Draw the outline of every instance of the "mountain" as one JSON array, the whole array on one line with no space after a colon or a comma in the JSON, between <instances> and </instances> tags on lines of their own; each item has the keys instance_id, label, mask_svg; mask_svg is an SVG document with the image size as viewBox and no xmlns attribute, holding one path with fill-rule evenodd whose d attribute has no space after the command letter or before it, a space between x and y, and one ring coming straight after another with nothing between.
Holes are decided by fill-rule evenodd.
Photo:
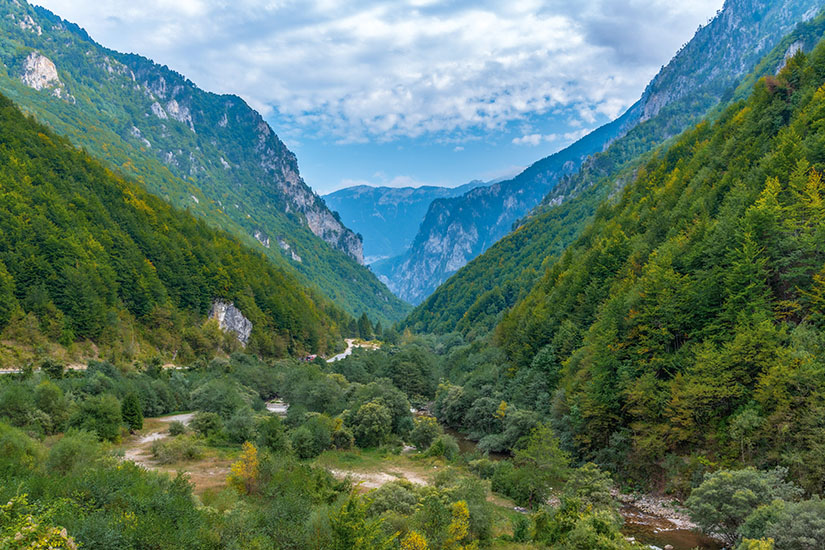
<instances>
[{"instance_id":1,"label":"mountain","mask_svg":"<svg viewBox=\"0 0 825 550\"><path fill-rule=\"evenodd\" d=\"M714 123L703 122L643 164L615 201L600 208L592 223L498 326L495 339L505 351L511 375L523 381L539 371L557 393L553 406L554 424L586 460L615 461L620 470L655 462L673 464L676 472L690 470L689 457L700 453L713 462L741 460L759 467L785 466L812 492L822 491L825 468L820 446L822 404L825 400L825 365L822 360L825 335L825 165L821 148L825 140L825 42L807 56L798 52L778 75L769 74L758 82L750 99L727 108Z\"/></svg>"},{"instance_id":2,"label":"mountain","mask_svg":"<svg viewBox=\"0 0 825 550\"><path fill-rule=\"evenodd\" d=\"M373 320L395 321L407 311L407 306L391 294L362 263L362 241L337 218L301 179L296 159L261 116L238 97L204 92L183 76L138 55L118 53L96 44L83 30L44 9L16 0L0 0L0 61L0 91L48 126L179 208L187 209L216 227L228 230L247 244L257 247L278 266L293 271L306 284L313 284L353 316L366 312Z\"/></svg>"},{"instance_id":3,"label":"mountain","mask_svg":"<svg viewBox=\"0 0 825 550\"><path fill-rule=\"evenodd\" d=\"M716 105L738 80L751 71L758 61L796 24L815 15L822 4L812 0L791 0L780 2L756 0L728 0L718 16L706 26L699 29L696 35L650 83L639 101L616 122L598 129L570 147L538 162L511 180L490 188L489 194L472 191L463 196L434 204L423 223L409 254L388 277L392 288L398 295L414 304L421 302L443 281L510 231L514 222L529 212L565 177L577 172L585 158L604 149L635 126L667 111L669 119L659 133L633 153L633 157L669 136L677 134ZM570 198L569 194L558 193L550 198L553 204Z\"/></svg>"},{"instance_id":4,"label":"mountain","mask_svg":"<svg viewBox=\"0 0 825 550\"><path fill-rule=\"evenodd\" d=\"M603 149L606 144L623 134L629 122L639 115L636 108L632 108L617 120L603 126L561 151L537 162L512 179L473 189L458 197L437 199L431 203L408 253L377 270L385 276L392 291L408 302L417 304L433 292L439 284L510 231L514 223L539 202L563 175L573 173L588 156Z\"/></svg>"},{"instance_id":5,"label":"mountain","mask_svg":"<svg viewBox=\"0 0 825 550\"><path fill-rule=\"evenodd\" d=\"M433 186L395 188L391 187L375 187L362 185L345 188L323 196L324 201L331 209L339 214L343 222L362 236L366 263L401 255L410 247L429 206L435 199L459 196L472 189L486 185L481 181L477 180L454 188Z\"/></svg>"},{"instance_id":6,"label":"mountain","mask_svg":"<svg viewBox=\"0 0 825 550\"><path fill-rule=\"evenodd\" d=\"M117 175L49 129L24 116L11 101L0 95L0 330L3 335L0 347L0 366L8 359L24 359L31 353L54 353L58 342L74 359L88 353L126 362L159 354L184 362L224 347L230 351L239 345L234 335L227 339L203 322L215 307L231 310L246 331L237 337L252 351L268 357L331 349L342 337L338 327L349 322L349 317L316 291L303 288L295 276L273 265L259 252L143 190L138 184Z\"/></svg>"},{"instance_id":7,"label":"mountain","mask_svg":"<svg viewBox=\"0 0 825 550\"><path fill-rule=\"evenodd\" d=\"M518 228L458 272L442 285L406 319L405 325L421 331L449 332L458 329L466 334L485 334L495 326L504 311L527 293L546 270L587 225L603 201L619 192L622 186L632 178L651 150L709 113L719 113L720 106L741 97L758 76L776 73L788 53L802 47L810 49L822 35L825 24L820 16L801 25L791 33L779 37L775 25L785 30L810 15L822 2L787 2L780 4L728 2L716 18L698 31L696 37L677 54L671 62L647 88L638 111L652 113L649 97L663 97L667 82L691 82L693 87L678 85L667 105L656 99L658 112L629 130L625 136L616 140L603 152L591 156L578 172L563 178L528 217L519 221ZM748 65L757 69L755 73L732 80L719 66L738 72ZM753 50L772 47L761 61L754 57ZM671 67L682 67L685 73L681 79ZM704 79L694 80L694 72L706 75ZM740 52L737 59L731 52Z\"/></svg>"}]
</instances>

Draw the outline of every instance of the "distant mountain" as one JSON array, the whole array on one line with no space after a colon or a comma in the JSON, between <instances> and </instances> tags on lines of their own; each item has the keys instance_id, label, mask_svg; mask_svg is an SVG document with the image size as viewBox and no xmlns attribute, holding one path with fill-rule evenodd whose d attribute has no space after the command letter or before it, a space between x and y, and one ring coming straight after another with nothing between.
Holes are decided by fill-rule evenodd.
<instances>
[{"instance_id":1,"label":"distant mountain","mask_svg":"<svg viewBox=\"0 0 825 550\"><path fill-rule=\"evenodd\" d=\"M361 185L345 188L323 196L327 206L340 215L342 222L360 234L363 239L365 262L369 264L379 260L401 255L409 248L430 205L435 199L459 196L470 190L487 184L478 179L469 183L454 188L433 186L393 188Z\"/></svg>"},{"instance_id":2,"label":"distant mountain","mask_svg":"<svg viewBox=\"0 0 825 550\"><path fill-rule=\"evenodd\" d=\"M307 284L313 284L353 316L365 312L374 320L397 321L408 307L398 299L363 265L362 243L355 233L344 226L300 177L296 158L259 114L238 97L204 92L183 76L138 55L118 53L94 43L85 31L44 9L26 4L23 0L0 0L0 90L39 120L126 175L137 179L151 192L207 220L213 226L227 230L258 249L274 263L293 272Z\"/></svg>"},{"instance_id":3,"label":"distant mountain","mask_svg":"<svg viewBox=\"0 0 825 550\"><path fill-rule=\"evenodd\" d=\"M158 355L179 361L190 361L201 355L212 356L219 348L239 344L233 336L227 339L204 322L216 303L232 304L246 320L244 341L251 352L269 357L330 350L341 340L340 326L346 326L350 318L317 291L305 289L295 277L223 231L216 230L189 213L174 208L135 183L120 177L49 129L24 116L8 99L0 95L0 331L4 331L0 351L0 365L23 362L34 354L60 354L58 345L74 356L97 355L125 362Z\"/></svg>"},{"instance_id":4,"label":"distant mountain","mask_svg":"<svg viewBox=\"0 0 825 550\"><path fill-rule=\"evenodd\" d=\"M502 313L528 292L544 272L587 225L603 200L616 194L646 159L646 154L709 113L719 113L720 106L743 97L758 76L777 73L787 55L800 48L812 48L821 37L825 24L820 17L794 28L800 21L809 20L825 3L811 0L792 0L778 2L727 1L723 10L686 45L649 85L635 111L639 117L638 124L604 151L589 158L580 171L562 178L530 216L520 221L519 227L446 281L409 316L405 324L423 331L485 333L495 326Z\"/></svg>"},{"instance_id":5,"label":"distant mountain","mask_svg":"<svg viewBox=\"0 0 825 550\"><path fill-rule=\"evenodd\" d=\"M616 139L640 123L652 119L670 104L678 107L668 111L670 119L650 142L638 144L634 155L649 149L663 139L677 134L715 106L740 78L750 72L759 60L798 22L814 16L822 3L811 0L791 0L780 2L757 0L728 0L720 14L708 25L699 29L696 35L650 83L639 102L633 106L616 122L598 129L567 149L538 162L511 180L490 187L488 193L470 192L460 197L434 203L424 221L408 256L388 274L391 288L400 296L411 303L418 303L425 298L443 281L510 231L514 222L528 213L565 177L577 172L586 157L602 151ZM554 205L570 196L551 196Z\"/></svg>"}]
</instances>

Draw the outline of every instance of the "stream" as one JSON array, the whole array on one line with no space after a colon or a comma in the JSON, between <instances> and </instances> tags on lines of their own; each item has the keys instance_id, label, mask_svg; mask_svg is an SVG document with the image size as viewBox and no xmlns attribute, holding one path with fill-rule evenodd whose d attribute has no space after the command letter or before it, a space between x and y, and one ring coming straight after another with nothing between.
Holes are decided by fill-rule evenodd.
<instances>
[{"instance_id":1,"label":"stream","mask_svg":"<svg viewBox=\"0 0 825 550\"><path fill-rule=\"evenodd\" d=\"M631 504L625 504L620 507L620 512L625 521L622 531L626 537L632 537L640 543L661 549L670 544L674 550L721 550L724 545L691 529L678 528L674 523L665 518L646 512ZM477 442L469 439L463 434L451 428L444 427L444 432L454 437L457 440L461 454L476 452ZM489 459L494 460L501 460L510 456L504 453L489 453Z\"/></svg>"}]
</instances>

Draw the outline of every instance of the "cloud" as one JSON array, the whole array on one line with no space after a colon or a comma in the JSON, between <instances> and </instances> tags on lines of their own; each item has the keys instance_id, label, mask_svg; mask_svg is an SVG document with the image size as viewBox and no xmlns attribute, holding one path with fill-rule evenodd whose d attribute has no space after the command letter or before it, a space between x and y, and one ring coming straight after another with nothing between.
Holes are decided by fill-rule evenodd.
<instances>
[{"instance_id":1,"label":"cloud","mask_svg":"<svg viewBox=\"0 0 825 550\"><path fill-rule=\"evenodd\" d=\"M464 151L465 148L462 146L456 146L455 148L454 146L453 152L459 152Z\"/></svg>"},{"instance_id":2,"label":"cloud","mask_svg":"<svg viewBox=\"0 0 825 550\"><path fill-rule=\"evenodd\" d=\"M601 115L614 117L633 102L656 71L721 4L722 0L675 3L668 0L584 0L580 2L523 0L503 3L487 0L444 2L417 0L338 2L331 0L106 0L102 1L38 0L40 4L87 28L94 38L112 48L140 53L177 70L208 90L238 94L277 123L279 132L342 143L395 140L399 138L496 131L513 122L561 108L573 108L588 126ZM533 144L536 138L524 135L523 144Z\"/></svg>"}]
</instances>

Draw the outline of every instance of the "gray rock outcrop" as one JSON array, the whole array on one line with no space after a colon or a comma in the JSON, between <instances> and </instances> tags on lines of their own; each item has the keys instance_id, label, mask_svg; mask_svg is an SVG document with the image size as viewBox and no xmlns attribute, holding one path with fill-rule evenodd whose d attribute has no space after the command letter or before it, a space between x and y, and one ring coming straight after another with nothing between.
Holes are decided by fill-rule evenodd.
<instances>
[{"instance_id":1,"label":"gray rock outcrop","mask_svg":"<svg viewBox=\"0 0 825 550\"><path fill-rule=\"evenodd\" d=\"M219 327L225 332L230 332L234 333L241 344L246 346L252 331L253 325L232 302L228 302L223 300L214 300L209 317L218 321Z\"/></svg>"}]
</instances>

